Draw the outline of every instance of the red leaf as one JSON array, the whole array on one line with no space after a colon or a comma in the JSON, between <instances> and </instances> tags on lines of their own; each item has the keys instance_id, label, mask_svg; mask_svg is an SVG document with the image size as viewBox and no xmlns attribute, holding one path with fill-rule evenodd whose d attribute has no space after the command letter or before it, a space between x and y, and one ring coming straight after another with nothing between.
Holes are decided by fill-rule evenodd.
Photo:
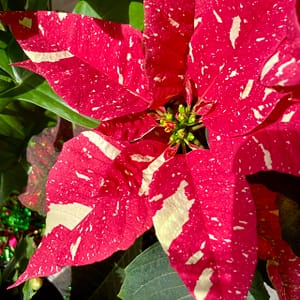
<instances>
[{"instance_id":1,"label":"red leaf","mask_svg":"<svg viewBox=\"0 0 300 300\"><path fill-rule=\"evenodd\" d=\"M54 90L67 102L81 113L98 119L105 120L145 110L150 103L147 87L146 77L143 71L144 58L140 32L128 26L74 14L70 14L51 12L1 12L0 19L10 25L18 41L31 61L16 64L30 69L45 77Z\"/></svg>"},{"instance_id":2,"label":"red leaf","mask_svg":"<svg viewBox=\"0 0 300 300\"><path fill-rule=\"evenodd\" d=\"M29 208L38 212L42 215L46 215L46 198L45 187L49 172L56 161L59 153L58 150L59 142L58 140L64 141L70 137L69 130L72 136L72 127L71 129L65 126L62 129L62 124L60 121L57 126L52 128L47 128L40 134L33 137L29 143L27 150L27 160L32 165L32 169L29 175L28 181L25 192L20 195L19 198L22 203Z\"/></svg>"},{"instance_id":3,"label":"red leaf","mask_svg":"<svg viewBox=\"0 0 300 300\"><path fill-rule=\"evenodd\" d=\"M288 17L295 8L294 0L276 0L261 0L239 3L231 1L230 6L227 2L213 1L205 2L196 0L195 25L195 30L191 40L187 76L191 77L197 85L199 99L209 103L216 103L215 109L204 117L204 121L207 127L228 134L242 134L250 131L265 120L283 96L283 95L261 84L260 79L266 61L277 51L281 43L287 36Z\"/></svg>"}]
</instances>

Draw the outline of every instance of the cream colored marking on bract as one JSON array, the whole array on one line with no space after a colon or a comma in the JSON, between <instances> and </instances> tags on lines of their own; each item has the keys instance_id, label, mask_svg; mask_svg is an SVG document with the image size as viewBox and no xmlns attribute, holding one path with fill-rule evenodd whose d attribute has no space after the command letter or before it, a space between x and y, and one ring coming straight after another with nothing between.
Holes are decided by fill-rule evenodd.
<instances>
[{"instance_id":1,"label":"cream colored marking on bract","mask_svg":"<svg viewBox=\"0 0 300 300\"><path fill-rule=\"evenodd\" d=\"M154 158L154 157L147 155L144 156L140 154L134 154L130 156L131 160L138 162L149 162L153 160Z\"/></svg>"},{"instance_id":2,"label":"cream colored marking on bract","mask_svg":"<svg viewBox=\"0 0 300 300\"><path fill-rule=\"evenodd\" d=\"M262 102L264 102L270 94L274 92L274 89L269 88L265 88L264 92L264 96L262 100Z\"/></svg>"},{"instance_id":3,"label":"cream colored marking on bract","mask_svg":"<svg viewBox=\"0 0 300 300\"><path fill-rule=\"evenodd\" d=\"M245 228L241 226L234 226L233 229L235 231L240 230L244 230Z\"/></svg>"},{"instance_id":4,"label":"cream colored marking on bract","mask_svg":"<svg viewBox=\"0 0 300 300\"><path fill-rule=\"evenodd\" d=\"M253 113L255 118L258 119L263 119L264 118L262 114L261 116L261 113L257 110L255 108L251 108L251 109Z\"/></svg>"},{"instance_id":5,"label":"cream colored marking on bract","mask_svg":"<svg viewBox=\"0 0 300 300\"><path fill-rule=\"evenodd\" d=\"M279 52L278 52L272 56L265 64L262 70L261 75L261 79L263 79L266 75L273 67L275 64L279 62Z\"/></svg>"},{"instance_id":6,"label":"cream colored marking on bract","mask_svg":"<svg viewBox=\"0 0 300 300\"><path fill-rule=\"evenodd\" d=\"M92 210L92 208L85 205L79 203L61 204L53 204L53 203L49 205L49 210L47 214L46 223L45 236L49 233L56 227L59 225L63 225L70 230L73 230Z\"/></svg>"},{"instance_id":7,"label":"cream colored marking on bract","mask_svg":"<svg viewBox=\"0 0 300 300\"><path fill-rule=\"evenodd\" d=\"M84 179L84 180L88 181L91 179L89 177L85 175L80 173L77 171L75 171L76 176L80 179Z\"/></svg>"},{"instance_id":8,"label":"cream colored marking on bract","mask_svg":"<svg viewBox=\"0 0 300 300\"><path fill-rule=\"evenodd\" d=\"M36 63L47 62L55 62L60 61L60 60L74 57L74 55L68 51L47 52L40 52L24 50L24 51L29 58L30 58L32 62Z\"/></svg>"},{"instance_id":9,"label":"cream colored marking on bract","mask_svg":"<svg viewBox=\"0 0 300 300\"><path fill-rule=\"evenodd\" d=\"M244 99L248 97L252 89L254 82L255 81L251 79L249 80L248 81L243 91L240 96L241 99Z\"/></svg>"},{"instance_id":10,"label":"cream colored marking on bract","mask_svg":"<svg viewBox=\"0 0 300 300\"><path fill-rule=\"evenodd\" d=\"M116 71L117 69L118 79L118 83L121 85L123 85L124 81L124 77L123 76L120 72L120 69L117 65Z\"/></svg>"},{"instance_id":11,"label":"cream colored marking on bract","mask_svg":"<svg viewBox=\"0 0 300 300\"><path fill-rule=\"evenodd\" d=\"M73 262L76 255L79 245L81 241L81 236L79 236L74 244L72 243L70 247L70 251L72 258L72 260Z\"/></svg>"},{"instance_id":12,"label":"cream colored marking on bract","mask_svg":"<svg viewBox=\"0 0 300 300\"><path fill-rule=\"evenodd\" d=\"M291 64L295 64L296 63L296 59L294 57L288 61L284 63L280 66L279 65L278 70L276 74L275 75L275 76L279 76L283 75L283 72L284 68L285 68Z\"/></svg>"},{"instance_id":13,"label":"cream colored marking on bract","mask_svg":"<svg viewBox=\"0 0 300 300\"><path fill-rule=\"evenodd\" d=\"M241 20L239 16L237 16L232 19L232 25L230 31L230 40L233 48L235 48L235 44L236 40L237 39L239 35L240 29Z\"/></svg>"},{"instance_id":14,"label":"cream colored marking on bract","mask_svg":"<svg viewBox=\"0 0 300 300\"><path fill-rule=\"evenodd\" d=\"M204 300L208 294L213 284L212 283L211 278L213 273L213 269L211 268L207 268L205 269L204 269L199 278L197 281L194 291L195 298L198 300Z\"/></svg>"},{"instance_id":15,"label":"cream colored marking on bract","mask_svg":"<svg viewBox=\"0 0 300 300\"><path fill-rule=\"evenodd\" d=\"M192 44L190 41L188 45L189 47L189 54L188 55L190 56L192 64L193 63L195 62L193 51Z\"/></svg>"},{"instance_id":16,"label":"cream colored marking on bract","mask_svg":"<svg viewBox=\"0 0 300 300\"><path fill-rule=\"evenodd\" d=\"M92 131L86 131L81 134L84 136L92 143L104 154L110 159L113 160L122 152L114 146L108 142L98 134Z\"/></svg>"},{"instance_id":17,"label":"cream colored marking on bract","mask_svg":"<svg viewBox=\"0 0 300 300\"><path fill-rule=\"evenodd\" d=\"M282 118L281 122L287 123L291 121L292 118L295 113L295 111L291 111L291 112L284 114Z\"/></svg>"},{"instance_id":18,"label":"cream colored marking on bract","mask_svg":"<svg viewBox=\"0 0 300 300\"><path fill-rule=\"evenodd\" d=\"M258 145L262 151L264 155L264 159L265 165L269 170L272 169L272 161L270 152L266 149L264 147L262 143L259 143L259 142L253 135L252 138Z\"/></svg>"},{"instance_id":19,"label":"cream colored marking on bract","mask_svg":"<svg viewBox=\"0 0 300 300\"><path fill-rule=\"evenodd\" d=\"M69 15L67 13L63 12L59 12L58 15L58 17L60 20L61 21L67 17Z\"/></svg>"},{"instance_id":20,"label":"cream colored marking on bract","mask_svg":"<svg viewBox=\"0 0 300 300\"><path fill-rule=\"evenodd\" d=\"M200 250L198 251L191 256L186 262L185 264L188 265L192 264L196 264L204 255L204 253Z\"/></svg>"},{"instance_id":21,"label":"cream colored marking on bract","mask_svg":"<svg viewBox=\"0 0 300 300\"><path fill-rule=\"evenodd\" d=\"M194 21L194 29L196 29L196 28L202 21L202 17L197 17L199 18L195 18Z\"/></svg>"},{"instance_id":22,"label":"cream colored marking on bract","mask_svg":"<svg viewBox=\"0 0 300 300\"><path fill-rule=\"evenodd\" d=\"M158 157L155 160L149 164L147 168L143 170L142 183L138 193L139 195L140 196L149 194L149 187L153 178L153 174L164 164L166 160L164 156L164 153L163 153Z\"/></svg>"},{"instance_id":23,"label":"cream colored marking on bract","mask_svg":"<svg viewBox=\"0 0 300 300\"><path fill-rule=\"evenodd\" d=\"M43 27L40 23L38 26L39 29L43 36L45 33L45 32Z\"/></svg>"},{"instance_id":24,"label":"cream colored marking on bract","mask_svg":"<svg viewBox=\"0 0 300 300\"><path fill-rule=\"evenodd\" d=\"M169 21L172 26L176 28L179 28L180 24L172 18L170 17L169 16Z\"/></svg>"},{"instance_id":25,"label":"cream colored marking on bract","mask_svg":"<svg viewBox=\"0 0 300 300\"><path fill-rule=\"evenodd\" d=\"M172 242L182 233L182 229L184 225L189 219L189 211L193 204L196 199L188 199L185 193L185 188L189 184L183 180L180 184L176 192L168 198L164 200L162 209L158 210L153 218L154 227L155 227L156 234L164 250L167 252Z\"/></svg>"},{"instance_id":26,"label":"cream colored marking on bract","mask_svg":"<svg viewBox=\"0 0 300 300\"><path fill-rule=\"evenodd\" d=\"M27 17L23 17L25 18L19 20L19 24L22 25L27 28L31 29L32 27L32 19Z\"/></svg>"},{"instance_id":27,"label":"cream colored marking on bract","mask_svg":"<svg viewBox=\"0 0 300 300\"><path fill-rule=\"evenodd\" d=\"M213 13L216 18L217 22L219 23L223 23L222 19L214 9L213 12Z\"/></svg>"}]
</instances>

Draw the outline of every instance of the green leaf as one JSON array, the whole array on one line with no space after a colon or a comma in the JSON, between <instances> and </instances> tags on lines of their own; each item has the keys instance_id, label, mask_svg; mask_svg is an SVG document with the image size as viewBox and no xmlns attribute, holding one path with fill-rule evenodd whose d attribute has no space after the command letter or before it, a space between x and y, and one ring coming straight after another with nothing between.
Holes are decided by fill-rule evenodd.
<instances>
[{"instance_id":1,"label":"green leaf","mask_svg":"<svg viewBox=\"0 0 300 300\"><path fill-rule=\"evenodd\" d=\"M25 149L28 141L31 136L40 132L43 128L55 124L55 121L51 115L35 105L24 102L14 101L5 107L0 115L0 205L6 200L10 193L20 193L23 189L26 183L28 166L25 155L26 154Z\"/></svg>"},{"instance_id":2,"label":"green leaf","mask_svg":"<svg viewBox=\"0 0 300 300\"><path fill-rule=\"evenodd\" d=\"M138 1L131 1L129 7L129 24L130 24L135 28L142 31L144 28L144 10L143 3Z\"/></svg>"},{"instance_id":3,"label":"green leaf","mask_svg":"<svg viewBox=\"0 0 300 300\"><path fill-rule=\"evenodd\" d=\"M49 1L47 0L27 0L26 7L27 10L45 10L49 9L48 4Z\"/></svg>"},{"instance_id":4,"label":"green leaf","mask_svg":"<svg viewBox=\"0 0 300 300\"><path fill-rule=\"evenodd\" d=\"M166 300L185 299L194 299L192 297L174 269L170 265L167 255L163 251L159 243L156 243L141 254L126 267L125 272L125 280L118 296L124 300L138 300L142 299L147 300L153 300L162 299Z\"/></svg>"},{"instance_id":5,"label":"green leaf","mask_svg":"<svg viewBox=\"0 0 300 300\"><path fill-rule=\"evenodd\" d=\"M122 0L105 0L101 1L95 0L80 0L77 4L72 12L90 16L101 19L110 20L121 23L125 23L130 24L137 29L142 30L143 28L143 6L142 1Z\"/></svg>"},{"instance_id":6,"label":"green leaf","mask_svg":"<svg viewBox=\"0 0 300 300\"><path fill-rule=\"evenodd\" d=\"M35 74L31 73L28 77L24 78L23 82L17 86L10 90L0 94L0 110L9 102L13 99L16 100L22 100L36 105L44 108L73 123L75 123L88 128L92 128L99 125L99 121L93 119L85 116L81 115L71 108L57 95L53 91L45 80L41 77Z\"/></svg>"},{"instance_id":7,"label":"green leaf","mask_svg":"<svg viewBox=\"0 0 300 300\"><path fill-rule=\"evenodd\" d=\"M247 297L247 300L269 300L270 297L265 287L263 279L259 271L256 271L254 275L254 276L250 290Z\"/></svg>"}]
</instances>

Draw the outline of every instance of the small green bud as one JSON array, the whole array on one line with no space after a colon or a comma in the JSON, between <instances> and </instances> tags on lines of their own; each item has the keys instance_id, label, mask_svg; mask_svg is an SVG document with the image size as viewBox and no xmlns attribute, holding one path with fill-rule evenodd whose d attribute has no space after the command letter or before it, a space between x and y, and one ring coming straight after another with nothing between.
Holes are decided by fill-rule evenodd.
<instances>
[{"instance_id":1,"label":"small green bud","mask_svg":"<svg viewBox=\"0 0 300 300\"><path fill-rule=\"evenodd\" d=\"M188 133L186 139L187 141L192 142L195 140L195 137L193 133L189 132Z\"/></svg>"}]
</instances>

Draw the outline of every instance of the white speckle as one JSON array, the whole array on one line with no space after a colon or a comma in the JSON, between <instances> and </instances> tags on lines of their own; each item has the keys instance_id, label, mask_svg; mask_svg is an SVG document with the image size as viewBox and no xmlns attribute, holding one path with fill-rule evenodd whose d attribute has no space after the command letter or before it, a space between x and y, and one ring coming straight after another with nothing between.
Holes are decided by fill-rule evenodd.
<instances>
[{"instance_id":1,"label":"white speckle","mask_svg":"<svg viewBox=\"0 0 300 300\"><path fill-rule=\"evenodd\" d=\"M261 75L261 79L263 79L266 75L273 67L275 64L279 62L279 52L278 52L272 56L265 64L262 70Z\"/></svg>"},{"instance_id":2,"label":"white speckle","mask_svg":"<svg viewBox=\"0 0 300 300\"><path fill-rule=\"evenodd\" d=\"M216 140L219 141L221 140L221 136L216 136Z\"/></svg>"},{"instance_id":3,"label":"white speckle","mask_svg":"<svg viewBox=\"0 0 300 300\"><path fill-rule=\"evenodd\" d=\"M216 217L211 217L211 220L217 222L219 222L219 219Z\"/></svg>"},{"instance_id":4,"label":"white speckle","mask_svg":"<svg viewBox=\"0 0 300 300\"><path fill-rule=\"evenodd\" d=\"M259 143L259 142L253 135L252 138L258 145L261 149L264 155L264 161L266 166L268 170L272 169L272 162L271 155L269 151L265 149L262 143Z\"/></svg>"},{"instance_id":5,"label":"white speckle","mask_svg":"<svg viewBox=\"0 0 300 300\"><path fill-rule=\"evenodd\" d=\"M51 203L49 206L49 210L47 214L46 223L45 235L52 231L56 226L61 225L65 226L70 230L72 230L91 212L92 208L82 204L78 203L61 204L57 204Z\"/></svg>"},{"instance_id":6,"label":"white speckle","mask_svg":"<svg viewBox=\"0 0 300 300\"><path fill-rule=\"evenodd\" d=\"M237 231L235 230L244 230L245 228L241 226L234 226L233 229L233 230Z\"/></svg>"},{"instance_id":7,"label":"white speckle","mask_svg":"<svg viewBox=\"0 0 300 300\"><path fill-rule=\"evenodd\" d=\"M67 17L69 15L67 13L63 12L59 12L58 15L58 17L60 20L61 21Z\"/></svg>"},{"instance_id":8,"label":"white speckle","mask_svg":"<svg viewBox=\"0 0 300 300\"><path fill-rule=\"evenodd\" d=\"M108 142L98 134L92 131L86 131L81 134L84 136L92 143L104 154L110 159L113 160L120 154L120 150L118 149Z\"/></svg>"},{"instance_id":9,"label":"white speckle","mask_svg":"<svg viewBox=\"0 0 300 300\"><path fill-rule=\"evenodd\" d=\"M222 19L214 9L213 12L213 13L216 18L216 19L218 23L222 23Z\"/></svg>"},{"instance_id":10,"label":"white speckle","mask_svg":"<svg viewBox=\"0 0 300 300\"><path fill-rule=\"evenodd\" d=\"M248 224L248 222L247 221L239 220L238 222L242 224Z\"/></svg>"},{"instance_id":11,"label":"white speckle","mask_svg":"<svg viewBox=\"0 0 300 300\"><path fill-rule=\"evenodd\" d=\"M236 40L237 39L239 35L240 29L241 20L239 16L235 16L232 21L232 25L230 31L230 40L233 48L235 48L235 44Z\"/></svg>"},{"instance_id":12,"label":"white speckle","mask_svg":"<svg viewBox=\"0 0 300 300\"><path fill-rule=\"evenodd\" d=\"M113 216L117 216L119 209L120 205L119 201L117 201L116 208L113 214Z\"/></svg>"},{"instance_id":13,"label":"white speckle","mask_svg":"<svg viewBox=\"0 0 300 300\"><path fill-rule=\"evenodd\" d=\"M172 26L176 28L179 28L180 24L176 21L170 17L169 16L169 21Z\"/></svg>"},{"instance_id":14,"label":"white speckle","mask_svg":"<svg viewBox=\"0 0 300 300\"><path fill-rule=\"evenodd\" d=\"M40 31L42 34L43 36L45 32L44 33L44 29L40 23L38 26L38 27Z\"/></svg>"},{"instance_id":15,"label":"white speckle","mask_svg":"<svg viewBox=\"0 0 300 300\"><path fill-rule=\"evenodd\" d=\"M231 78L237 75L238 75L238 74L237 70L234 70L230 73L229 77Z\"/></svg>"},{"instance_id":16,"label":"white speckle","mask_svg":"<svg viewBox=\"0 0 300 300\"><path fill-rule=\"evenodd\" d=\"M291 111L291 112L284 114L282 118L281 122L287 123L290 122L290 121L295 113L295 111Z\"/></svg>"},{"instance_id":17,"label":"white speckle","mask_svg":"<svg viewBox=\"0 0 300 300\"><path fill-rule=\"evenodd\" d=\"M259 42L265 40L265 38L263 37L259 37L261 38L256 38L256 41Z\"/></svg>"},{"instance_id":18,"label":"white speckle","mask_svg":"<svg viewBox=\"0 0 300 300\"><path fill-rule=\"evenodd\" d=\"M70 252L72 257L72 261L74 261L75 256L78 249L79 245L81 241L81 236L79 236L74 244L72 243L70 247Z\"/></svg>"},{"instance_id":19,"label":"white speckle","mask_svg":"<svg viewBox=\"0 0 300 300\"><path fill-rule=\"evenodd\" d=\"M152 79L157 82L161 82L162 80L162 78L158 76L156 76Z\"/></svg>"},{"instance_id":20,"label":"white speckle","mask_svg":"<svg viewBox=\"0 0 300 300\"><path fill-rule=\"evenodd\" d=\"M133 44L132 36L130 36L129 41L129 47L132 48L134 43Z\"/></svg>"},{"instance_id":21,"label":"white speckle","mask_svg":"<svg viewBox=\"0 0 300 300\"><path fill-rule=\"evenodd\" d=\"M240 95L240 98L243 99L247 98L249 95L251 91L253 86L254 80L250 79L250 81L249 79L243 91Z\"/></svg>"},{"instance_id":22,"label":"white speckle","mask_svg":"<svg viewBox=\"0 0 300 300\"><path fill-rule=\"evenodd\" d=\"M141 162L151 162L154 158L154 157L147 155L144 156L140 154L134 154L130 156L130 157L132 161Z\"/></svg>"},{"instance_id":23,"label":"white speckle","mask_svg":"<svg viewBox=\"0 0 300 300\"><path fill-rule=\"evenodd\" d=\"M189 55L191 59L191 61L193 64L195 60L194 59L193 50L192 45L193 44L189 43Z\"/></svg>"},{"instance_id":24,"label":"white speckle","mask_svg":"<svg viewBox=\"0 0 300 300\"><path fill-rule=\"evenodd\" d=\"M121 85L123 85L124 81L124 77L123 76L120 72L120 69L118 65L117 67L116 71L117 69L118 79L118 83Z\"/></svg>"},{"instance_id":25,"label":"white speckle","mask_svg":"<svg viewBox=\"0 0 300 300\"><path fill-rule=\"evenodd\" d=\"M83 179L87 181L91 180L90 179L89 177L76 171L75 172L77 177L81 179Z\"/></svg>"},{"instance_id":26,"label":"white speckle","mask_svg":"<svg viewBox=\"0 0 300 300\"><path fill-rule=\"evenodd\" d=\"M92 111L96 111L100 109L100 107L98 106L94 107L91 108Z\"/></svg>"},{"instance_id":27,"label":"white speckle","mask_svg":"<svg viewBox=\"0 0 300 300\"><path fill-rule=\"evenodd\" d=\"M219 240L212 234L208 234L209 238L209 239L214 240Z\"/></svg>"},{"instance_id":28,"label":"white speckle","mask_svg":"<svg viewBox=\"0 0 300 300\"><path fill-rule=\"evenodd\" d=\"M127 58L126 56L127 61L130 61L132 57L131 53L127 53Z\"/></svg>"},{"instance_id":29,"label":"white speckle","mask_svg":"<svg viewBox=\"0 0 300 300\"><path fill-rule=\"evenodd\" d=\"M189 185L186 181L182 181L179 186L176 192L168 198L164 200L162 209L158 210L153 218L154 227L155 227L156 234L165 252L167 252L172 242L182 233L182 229L184 225L189 219L189 211L193 204L195 200L193 199L189 200L185 193L185 187Z\"/></svg>"},{"instance_id":30,"label":"white speckle","mask_svg":"<svg viewBox=\"0 0 300 300\"><path fill-rule=\"evenodd\" d=\"M223 69L225 65L225 64L226 63L222 64L219 68L220 73Z\"/></svg>"},{"instance_id":31,"label":"white speckle","mask_svg":"<svg viewBox=\"0 0 300 300\"><path fill-rule=\"evenodd\" d=\"M185 264L187 265L194 264L195 264L203 257L204 253L200 250L198 251L191 256L186 262Z\"/></svg>"},{"instance_id":32,"label":"white speckle","mask_svg":"<svg viewBox=\"0 0 300 300\"><path fill-rule=\"evenodd\" d=\"M194 289L194 294L196 299L199 300L204 300L208 294L210 289L211 288L213 284L211 280L210 280L212 276L213 272L213 269L211 268L207 268L205 269L204 269L196 283L196 285Z\"/></svg>"}]
</instances>

